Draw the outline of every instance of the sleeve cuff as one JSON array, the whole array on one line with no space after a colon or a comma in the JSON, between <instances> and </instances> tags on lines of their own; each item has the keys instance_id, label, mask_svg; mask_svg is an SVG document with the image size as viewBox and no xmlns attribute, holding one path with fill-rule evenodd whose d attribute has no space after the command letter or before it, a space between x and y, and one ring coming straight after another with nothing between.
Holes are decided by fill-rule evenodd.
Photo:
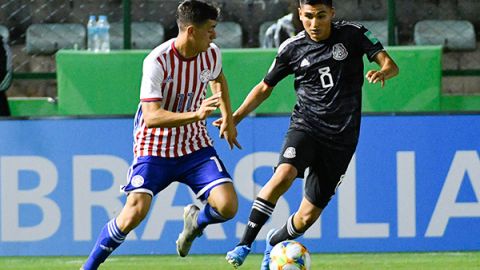
<instances>
[{"instance_id":1,"label":"sleeve cuff","mask_svg":"<svg viewBox=\"0 0 480 270\"><path fill-rule=\"evenodd\" d=\"M275 87L275 85L272 85L274 84L267 82L264 78L263 81L268 87Z\"/></svg>"},{"instance_id":2,"label":"sleeve cuff","mask_svg":"<svg viewBox=\"0 0 480 270\"><path fill-rule=\"evenodd\" d=\"M160 101L163 99L161 98L143 98L139 100L142 102L155 102Z\"/></svg>"}]
</instances>

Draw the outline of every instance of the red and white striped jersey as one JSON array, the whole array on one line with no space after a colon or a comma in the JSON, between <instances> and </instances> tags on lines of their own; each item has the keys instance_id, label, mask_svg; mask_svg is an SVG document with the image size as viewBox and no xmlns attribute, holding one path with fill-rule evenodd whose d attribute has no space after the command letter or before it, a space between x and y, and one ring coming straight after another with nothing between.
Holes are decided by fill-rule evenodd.
<instances>
[{"instance_id":1,"label":"red and white striped jersey","mask_svg":"<svg viewBox=\"0 0 480 270\"><path fill-rule=\"evenodd\" d=\"M196 122L179 127L169 128L147 128L144 121L141 106L141 102L156 102L160 101L163 109L173 112L182 112L197 111L206 95L206 88L209 81L218 77L222 69L220 49L211 42L209 49L190 59L186 59L179 54L174 45L174 38L157 47L146 57L143 63L143 71L140 95L140 103L135 117L134 130L134 157L142 156L179 157L193 152L205 147L212 146L212 140L208 135L205 121Z\"/></svg>"}]
</instances>

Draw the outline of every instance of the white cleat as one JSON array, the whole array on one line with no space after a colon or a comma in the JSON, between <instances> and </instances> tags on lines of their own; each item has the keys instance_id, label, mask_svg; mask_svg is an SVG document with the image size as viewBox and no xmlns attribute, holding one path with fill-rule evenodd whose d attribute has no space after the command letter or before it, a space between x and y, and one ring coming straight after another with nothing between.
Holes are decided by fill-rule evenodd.
<instances>
[{"instance_id":1,"label":"white cleat","mask_svg":"<svg viewBox=\"0 0 480 270\"><path fill-rule=\"evenodd\" d=\"M197 220L200 210L195 204L189 204L184 209L184 226L183 230L179 235L177 241L176 239L177 252L179 256L183 257L187 256L191 247L193 240L198 237L202 235L202 229L198 228Z\"/></svg>"}]
</instances>

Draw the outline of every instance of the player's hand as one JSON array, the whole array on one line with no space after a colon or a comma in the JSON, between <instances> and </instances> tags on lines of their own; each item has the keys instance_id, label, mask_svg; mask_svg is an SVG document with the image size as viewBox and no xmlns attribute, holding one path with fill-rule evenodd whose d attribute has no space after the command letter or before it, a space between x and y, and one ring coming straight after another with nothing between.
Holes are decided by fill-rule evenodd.
<instances>
[{"instance_id":1,"label":"player's hand","mask_svg":"<svg viewBox=\"0 0 480 270\"><path fill-rule=\"evenodd\" d=\"M381 82L381 87L383 88L385 84L385 74L381 71L373 70L367 71L366 78L369 82L370 83L376 83Z\"/></svg>"},{"instance_id":2,"label":"player's hand","mask_svg":"<svg viewBox=\"0 0 480 270\"><path fill-rule=\"evenodd\" d=\"M223 118L220 118L216 119L216 120L212 122L212 125L218 128L220 128L223 122ZM233 122L235 126L237 125L239 120L236 119L234 114L233 118Z\"/></svg>"},{"instance_id":3,"label":"player's hand","mask_svg":"<svg viewBox=\"0 0 480 270\"><path fill-rule=\"evenodd\" d=\"M220 105L221 92L218 92L203 101L199 109L196 113L199 120L203 120L207 118L210 114L214 112Z\"/></svg>"},{"instance_id":4,"label":"player's hand","mask_svg":"<svg viewBox=\"0 0 480 270\"><path fill-rule=\"evenodd\" d=\"M220 138L224 138L228 143L231 150L232 149L236 146L238 147L236 148L243 149L237 140L237 131L235 126L233 123L233 121L229 121L229 123L225 122L221 119L218 119L214 122L221 120L219 128L220 128L219 132Z\"/></svg>"}]
</instances>

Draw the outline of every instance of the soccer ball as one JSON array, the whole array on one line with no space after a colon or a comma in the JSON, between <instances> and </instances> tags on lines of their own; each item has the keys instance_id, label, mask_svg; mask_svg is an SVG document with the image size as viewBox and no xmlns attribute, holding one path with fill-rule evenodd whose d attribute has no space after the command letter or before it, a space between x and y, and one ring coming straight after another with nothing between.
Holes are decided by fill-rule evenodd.
<instances>
[{"instance_id":1,"label":"soccer ball","mask_svg":"<svg viewBox=\"0 0 480 270\"><path fill-rule=\"evenodd\" d=\"M271 251L270 256L270 261L269 266L270 270L309 270L311 262L309 253L305 246L300 243L296 241L290 240L286 240L275 245Z\"/></svg>"}]
</instances>

